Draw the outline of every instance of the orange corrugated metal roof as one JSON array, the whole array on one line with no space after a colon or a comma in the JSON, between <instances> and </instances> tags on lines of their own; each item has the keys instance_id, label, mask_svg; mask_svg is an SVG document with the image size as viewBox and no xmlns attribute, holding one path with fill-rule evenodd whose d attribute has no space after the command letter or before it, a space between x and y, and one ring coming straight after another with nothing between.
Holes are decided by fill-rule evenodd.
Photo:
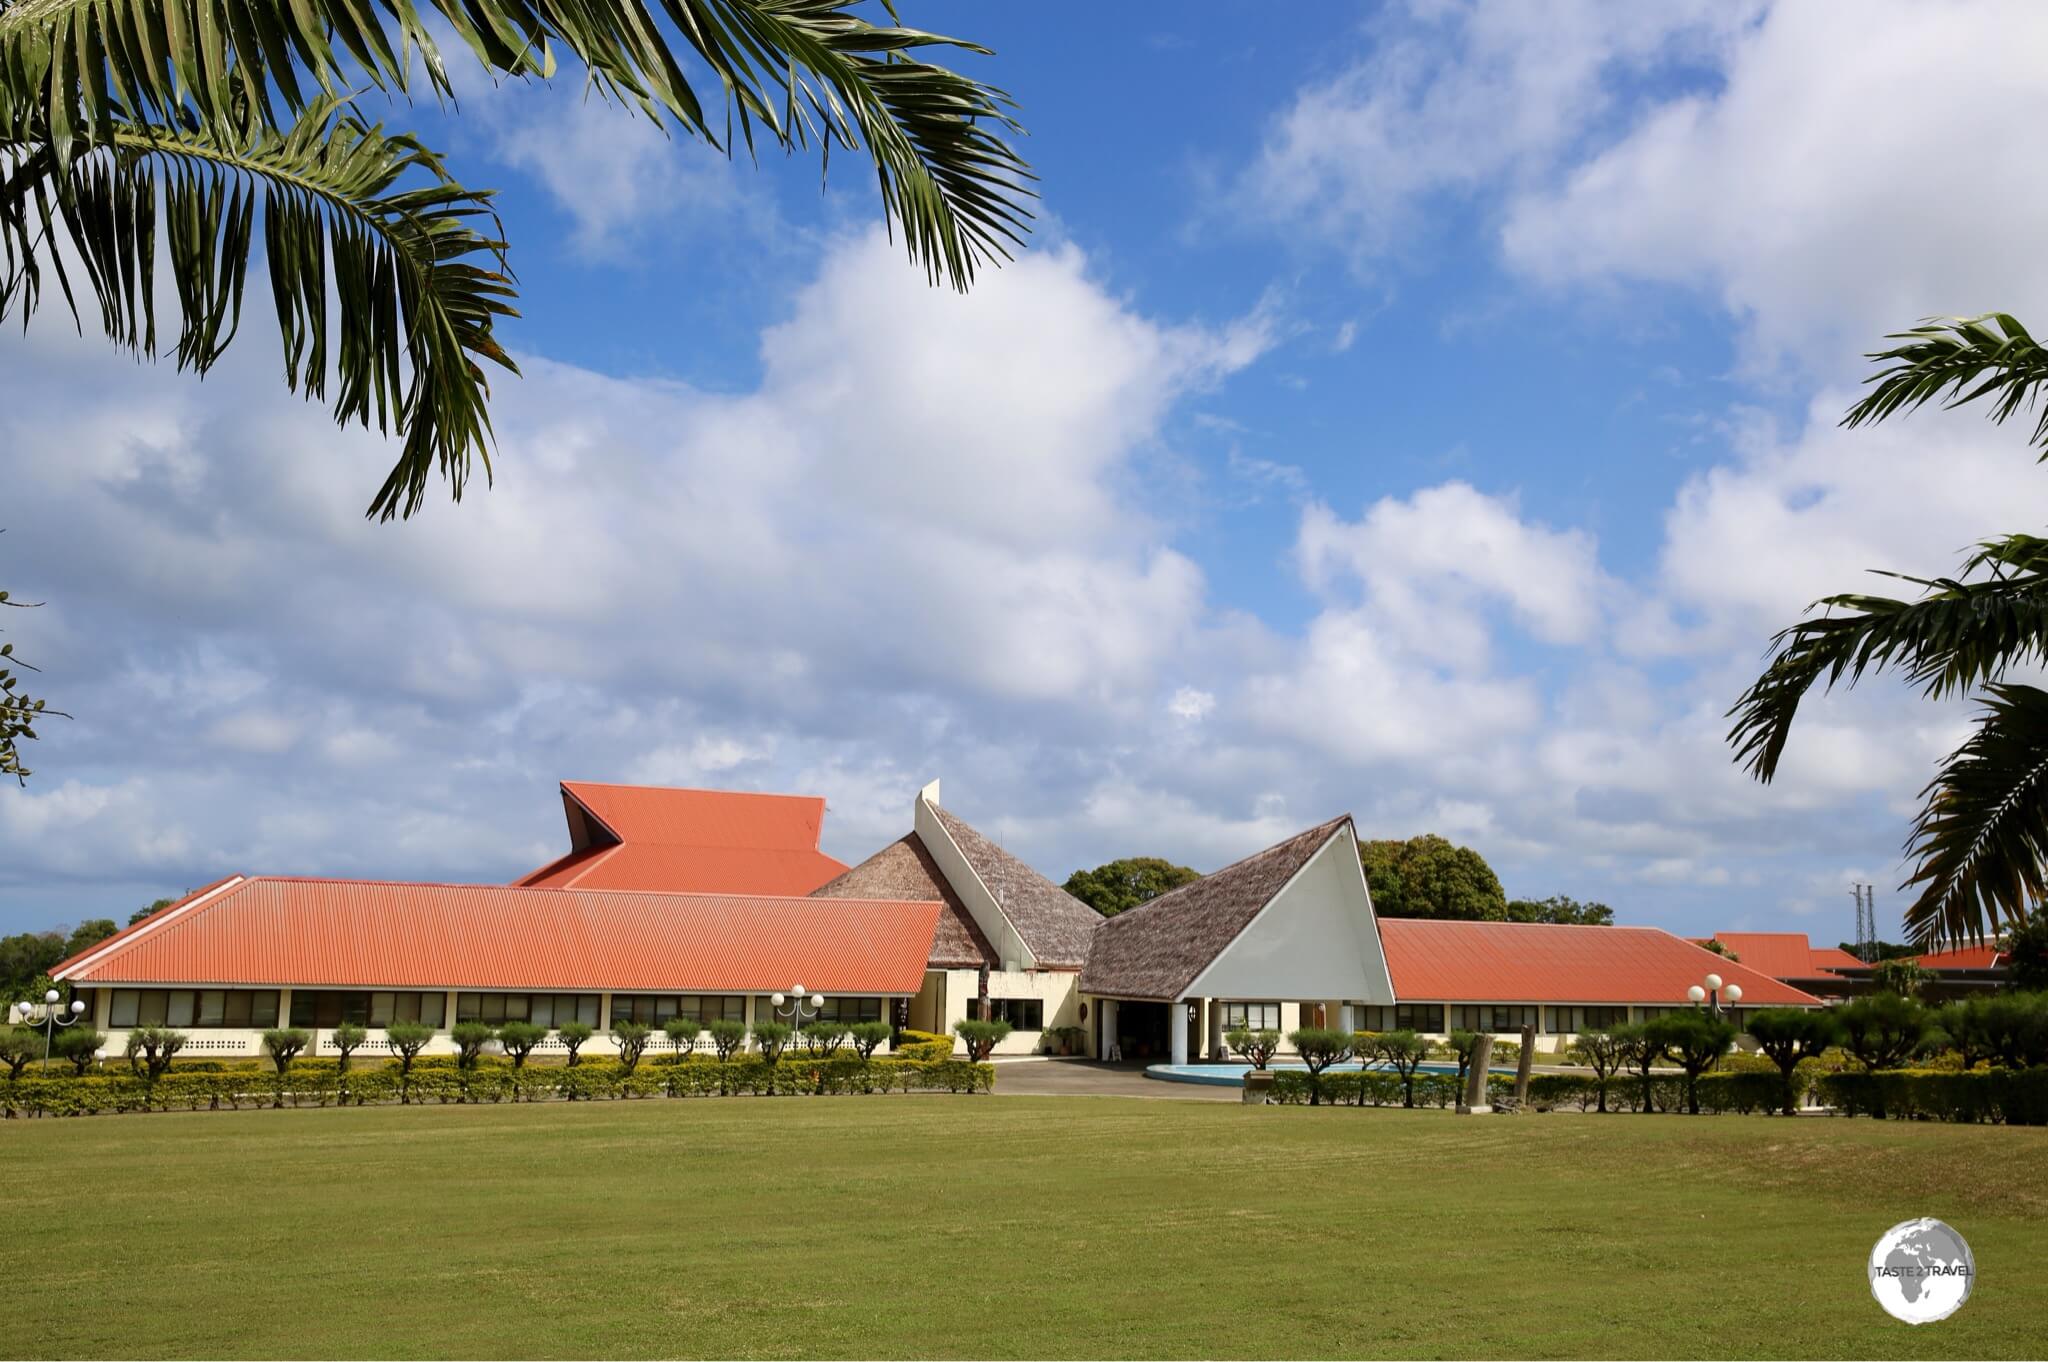
<instances>
[{"instance_id":1,"label":"orange corrugated metal roof","mask_svg":"<svg viewBox=\"0 0 2048 1362\"><path fill-rule=\"evenodd\" d=\"M265 877L231 880L60 966L60 977L87 984L127 983L691 992L773 992L799 983L825 994L915 994L922 985L941 904L727 895L692 895Z\"/></svg>"},{"instance_id":2,"label":"orange corrugated metal roof","mask_svg":"<svg viewBox=\"0 0 2048 1362\"><path fill-rule=\"evenodd\" d=\"M564 781L561 787L624 842L814 851L821 835L826 801L821 797Z\"/></svg>"},{"instance_id":3,"label":"orange corrugated metal roof","mask_svg":"<svg viewBox=\"0 0 2048 1362\"><path fill-rule=\"evenodd\" d=\"M1743 1006L1818 1006L1819 1000L1743 963L1735 963L1658 928L1587 926L1381 918L1379 924L1396 997L1402 1001L1491 1002L1683 1005L1689 987L1711 971L1744 989Z\"/></svg>"},{"instance_id":4,"label":"orange corrugated metal roof","mask_svg":"<svg viewBox=\"0 0 2048 1362\"><path fill-rule=\"evenodd\" d=\"M757 894L775 896L804 896L845 871L845 865L817 851L627 843L573 853L527 876L519 883L540 887L643 890L667 892Z\"/></svg>"},{"instance_id":5,"label":"orange corrugated metal roof","mask_svg":"<svg viewBox=\"0 0 2048 1362\"><path fill-rule=\"evenodd\" d=\"M2004 963L2005 953L1994 945L1979 945L1923 954L1916 958L1919 964L1930 969L1979 970L1996 968Z\"/></svg>"},{"instance_id":6,"label":"orange corrugated metal roof","mask_svg":"<svg viewBox=\"0 0 2048 1362\"><path fill-rule=\"evenodd\" d=\"M561 791L619 841L577 848L515 882L526 886L804 896L848 869L845 864L817 850L826 803L820 797L563 781ZM572 833L578 821L572 809Z\"/></svg>"},{"instance_id":7,"label":"orange corrugated metal roof","mask_svg":"<svg viewBox=\"0 0 2048 1362\"><path fill-rule=\"evenodd\" d=\"M1778 979L1792 979L1825 977L1841 967L1862 969L1862 962L1838 948L1815 948L1806 933L1776 932L1720 932L1712 938L1737 954L1741 963Z\"/></svg>"}]
</instances>

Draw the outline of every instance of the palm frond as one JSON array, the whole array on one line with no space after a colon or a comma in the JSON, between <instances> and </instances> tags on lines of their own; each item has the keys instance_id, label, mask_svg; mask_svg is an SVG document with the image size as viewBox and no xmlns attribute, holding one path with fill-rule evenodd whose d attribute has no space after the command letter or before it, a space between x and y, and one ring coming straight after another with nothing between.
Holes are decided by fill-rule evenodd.
<instances>
[{"instance_id":1,"label":"palm frond","mask_svg":"<svg viewBox=\"0 0 2048 1362\"><path fill-rule=\"evenodd\" d=\"M1947 761L1923 792L1928 803L1914 825L1907 851L1920 857L1916 870L1901 888L1923 887L1904 917L1912 941L1924 947L1992 936L2002 924L2024 921L2028 907L2048 895L2044 858L2048 856L2048 691L2015 683L1988 686L1984 716L1978 729Z\"/></svg>"},{"instance_id":2,"label":"palm frond","mask_svg":"<svg viewBox=\"0 0 2048 1362\"><path fill-rule=\"evenodd\" d=\"M40 163L45 174L13 179L0 202L0 239L5 241L12 282L0 291L0 317L34 312L45 262L78 311L65 260L67 248L85 277L109 338L141 354L156 355L155 281L159 210L179 302L178 364L202 372L213 365L235 335L259 216L289 387L323 401L333 374L335 419L402 434L401 456L368 511L378 518L414 512L437 468L459 499L474 456L490 467L485 360L517 372L492 332L496 318L512 315L512 290L487 192L469 190L451 179L436 156L410 136L389 134L322 96L287 130L271 130L247 105L241 123L228 128L170 129L118 117L105 144L62 167L31 149L22 164ZM330 330L339 342L329 363Z\"/></svg>"},{"instance_id":3,"label":"palm frond","mask_svg":"<svg viewBox=\"0 0 2048 1362\"><path fill-rule=\"evenodd\" d=\"M1972 318L1933 320L1888 338L1906 343L1867 357L1888 365L1872 377L1873 389L1845 415L1843 425L1855 427L1917 408L1946 394L1943 406L1958 407L1984 397L1991 399L1991 418L2000 425L2020 410L2035 410L2043 383L2048 383L2048 356L2017 319L2002 312ZM2048 459L2048 408L2042 408L2030 440Z\"/></svg>"},{"instance_id":4,"label":"palm frond","mask_svg":"<svg viewBox=\"0 0 2048 1362\"><path fill-rule=\"evenodd\" d=\"M1984 543L1965 561L1959 578L1921 579L1886 573L1927 589L1913 601L1849 593L1825 598L1809 609L1827 612L1802 620L1774 636L1768 667L1727 713L1737 720L1727 737L1739 759L1760 781L1774 776L1801 700L1817 685L1825 692L1840 684L1853 685L1867 673L1900 667L1930 699L1950 696L1997 677L2016 664L2048 661L2048 540L2018 535ZM1968 580L1973 573L1987 570L1995 575Z\"/></svg>"},{"instance_id":5,"label":"palm frond","mask_svg":"<svg viewBox=\"0 0 2048 1362\"><path fill-rule=\"evenodd\" d=\"M1029 228L1030 169L1004 138L1021 131L1004 92L909 54L928 47L983 54L977 45L918 30L872 23L852 13L856 0L427 0L488 70L520 76L553 74L557 45L582 63L594 88L729 150L731 121L750 150L759 127L787 151L818 143L828 164L832 147L864 149L876 165L887 219L902 228L911 256L957 287L969 285L977 265L1003 259ZM41 126L60 167L113 139L128 119L163 126L239 126L250 113L280 132L318 100L360 84L406 94L418 84L413 58L438 97L452 92L443 60L415 0L16 0L0 4L0 107ZM701 98L682 65L692 54L721 86L718 101Z\"/></svg>"}]
</instances>

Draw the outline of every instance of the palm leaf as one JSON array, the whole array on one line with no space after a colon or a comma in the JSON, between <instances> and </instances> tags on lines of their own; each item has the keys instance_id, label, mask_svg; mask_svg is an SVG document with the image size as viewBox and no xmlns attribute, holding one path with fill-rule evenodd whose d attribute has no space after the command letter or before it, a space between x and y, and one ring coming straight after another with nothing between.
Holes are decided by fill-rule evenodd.
<instances>
[{"instance_id":1,"label":"palm leaf","mask_svg":"<svg viewBox=\"0 0 2048 1362\"><path fill-rule=\"evenodd\" d=\"M1937 319L1889 338L1906 343L1868 356L1888 366L1872 377L1873 390L1848 411L1842 423L1852 428L1915 409L1946 394L1945 406L1955 407L1989 397L1992 420L2001 424L2018 411L2035 409L2041 385L2048 382L2048 356L2017 319L2002 312L1966 319ZM2030 441L2048 458L2048 408L2038 418Z\"/></svg>"},{"instance_id":2,"label":"palm leaf","mask_svg":"<svg viewBox=\"0 0 2048 1362\"><path fill-rule=\"evenodd\" d=\"M1905 915L1906 929L1916 944L1927 947L1987 936L2002 922L2018 923L2048 892L2043 856L2048 856L2048 692L2026 685L1998 684L1987 688L1984 717L1977 731L1947 761L1923 792L1928 804L1915 823L1907 849L1920 858L1914 873L1902 887L1923 886Z\"/></svg>"},{"instance_id":3,"label":"palm leaf","mask_svg":"<svg viewBox=\"0 0 2048 1362\"><path fill-rule=\"evenodd\" d=\"M288 130L271 130L248 103L238 126L174 131L131 121L118 109L110 135L95 151L62 167L31 149L22 162L44 173L11 179L0 199L0 229L11 274L0 292L0 314L34 311L45 261L78 311L65 257L68 252L85 278L109 338L143 355L157 354L154 280L159 211L179 303L178 364L203 372L214 364L235 334L259 217L277 319L284 341L286 382L312 400L324 400L333 376L335 419L402 434L401 456L368 511L379 518L413 513L437 468L459 499L474 457L490 468L485 361L517 371L492 332L496 318L512 315L512 291L487 194L456 184L433 154L410 136L387 134L323 95Z\"/></svg>"}]
</instances>

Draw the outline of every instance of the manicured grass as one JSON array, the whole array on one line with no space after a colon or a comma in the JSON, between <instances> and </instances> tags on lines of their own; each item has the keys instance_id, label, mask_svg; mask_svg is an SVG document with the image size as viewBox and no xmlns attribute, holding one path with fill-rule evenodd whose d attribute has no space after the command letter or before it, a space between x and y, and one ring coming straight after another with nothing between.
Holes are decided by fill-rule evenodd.
<instances>
[{"instance_id":1,"label":"manicured grass","mask_svg":"<svg viewBox=\"0 0 2048 1362\"><path fill-rule=\"evenodd\" d=\"M1233 1356L2040 1356L2048 1346L2048 1131L1810 1119L1455 1115L1111 1099L921 1097L758 1099L185 1114L0 1124L11 1248L21 1257L0 1346L12 1356ZM1919 1214L1945 1218L1971 1241L1980 1273L1974 1299L1946 1323L1914 1329L1888 1319L1868 1294L1864 1257L1883 1228Z\"/></svg>"}]
</instances>

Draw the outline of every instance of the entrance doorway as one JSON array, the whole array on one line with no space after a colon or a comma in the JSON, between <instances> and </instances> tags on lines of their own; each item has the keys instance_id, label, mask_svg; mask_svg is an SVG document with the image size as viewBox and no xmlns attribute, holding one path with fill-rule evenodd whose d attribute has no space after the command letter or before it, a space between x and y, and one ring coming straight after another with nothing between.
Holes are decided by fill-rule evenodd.
<instances>
[{"instance_id":1,"label":"entrance doorway","mask_svg":"<svg viewBox=\"0 0 2048 1362\"><path fill-rule=\"evenodd\" d=\"M1168 1028L1170 1004L1155 1002L1121 1001L1117 1008L1117 1025L1122 1054L1125 1060L1163 1061L1171 1056L1170 1036Z\"/></svg>"}]
</instances>

